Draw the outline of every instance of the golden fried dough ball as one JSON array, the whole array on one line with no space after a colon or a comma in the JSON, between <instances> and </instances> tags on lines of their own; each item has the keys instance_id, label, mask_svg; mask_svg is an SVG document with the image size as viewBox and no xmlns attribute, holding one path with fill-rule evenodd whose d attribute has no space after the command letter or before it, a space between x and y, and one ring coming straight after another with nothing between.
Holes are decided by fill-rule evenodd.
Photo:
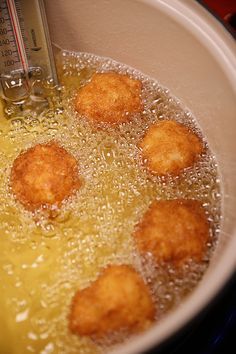
<instances>
[{"instance_id":1,"label":"golden fried dough ball","mask_svg":"<svg viewBox=\"0 0 236 354\"><path fill-rule=\"evenodd\" d=\"M162 175L170 174L175 175L179 174L184 168L189 167L194 163L203 150L203 145L199 137L188 129L183 125L174 121L166 120L152 125L147 131L146 134L139 145L142 150L142 155L147 167L153 174Z\"/></svg>"},{"instance_id":2,"label":"golden fried dough ball","mask_svg":"<svg viewBox=\"0 0 236 354\"><path fill-rule=\"evenodd\" d=\"M140 112L142 109L141 96L141 82L126 75L122 75L114 72L110 72L106 73L97 73L93 75L91 81L80 90L77 96L76 103L76 110L91 120L98 123L120 123L129 121L131 114Z\"/></svg>"},{"instance_id":3,"label":"golden fried dough ball","mask_svg":"<svg viewBox=\"0 0 236 354\"><path fill-rule=\"evenodd\" d=\"M46 206L59 205L65 198L69 196L80 187L81 184L79 179L77 162L75 158L63 148L53 141L45 144L38 144L19 155L15 160L12 167L10 181L12 190L17 200L23 204L26 209L33 210Z\"/></svg>"},{"instance_id":4,"label":"golden fried dough ball","mask_svg":"<svg viewBox=\"0 0 236 354\"><path fill-rule=\"evenodd\" d=\"M198 262L202 260L207 247L207 242L209 238L209 226L204 209L198 201L194 200L177 200L163 200L153 202L136 228L134 235L138 250L142 253L150 252L154 257L157 263L163 263L167 262L171 263L175 266L181 266L187 261L191 259Z\"/></svg>"},{"instance_id":5,"label":"golden fried dough ball","mask_svg":"<svg viewBox=\"0 0 236 354\"><path fill-rule=\"evenodd\" d=\"M149 326L154 319L155 310L149 290L140 276L131 266L125 265L111 265L106 268L95 282L87 288L78 291L73 299L69 321L70 330L74 333L82 335L94 336L98 338L103 336L111 332L123 329L133 332L143 330Z\"/></svg>"}]
</instances>

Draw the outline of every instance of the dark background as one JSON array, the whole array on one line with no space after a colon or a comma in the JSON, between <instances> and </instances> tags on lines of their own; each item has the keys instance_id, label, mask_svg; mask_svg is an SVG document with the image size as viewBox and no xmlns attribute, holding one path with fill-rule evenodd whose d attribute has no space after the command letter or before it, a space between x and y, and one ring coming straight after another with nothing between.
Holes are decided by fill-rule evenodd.
<instances>
[{"instance_id":1,"label":"dark background","mask_svg":"<svg viewBox=\"0 0 236 354\"><path fill-rule=\"evenodd\" d=\"M236 354L236 274L228 283L223 290L210 305L179 333L173 338L165 343L163 345L160 349L150 351L148 354L186 354Z\"/></svg>"},{"instance_id":2,"label":"dark background","mask_svg":"<svg viewBox=\"0 0 236 354\"><path fill-rule=\"evenodd\" d=\"M162 345L162 347L148 352L148 354L207 354L236 354L236 273L222 291L210 305L179 333L173 338ZM216 17L226 28L236 39L236 0L196 0ZM236 249L235 256L236 258Z\"/></svg>"},{"instance_id":3,"label":"dark background","mask_svg":"<svg viewBox=\"0 0 236 354\"><path fill-rule=\"evenodd\" d=\"M234 37L236 38L236 0L196 0L215 16L219 21L223 23L223 24ZM236 354L236 349L235 352Z\"/></svg>"}]
</instances>

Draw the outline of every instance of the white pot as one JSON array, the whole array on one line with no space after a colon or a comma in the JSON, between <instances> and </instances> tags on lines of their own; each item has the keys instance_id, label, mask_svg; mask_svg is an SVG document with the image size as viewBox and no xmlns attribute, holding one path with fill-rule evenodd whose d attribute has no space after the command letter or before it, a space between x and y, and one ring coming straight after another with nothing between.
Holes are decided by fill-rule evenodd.
<instances>
[{"instance_id":1,"label":"white pot","mask_svg":"<svg viewBox=\"0 0 236 354\"><path fill-rule=\"evenodd\" d=\"M136 68L156 79L176 96L192 111L201 127L219 163L223 195L223 216L219 243L208 270L197 288L182 304L146 333L138 336L125 345L121 346L116 352L121 354L138 353L158 345L171 336L211 302L224 286L236 269L236 163L235 159L236 149L236 45L230 34L208 13L195 0L55 0L46 0L46 7L53 42L66 49L78 51L85 51L112 58Z\"/></svg>"}]
</instances>

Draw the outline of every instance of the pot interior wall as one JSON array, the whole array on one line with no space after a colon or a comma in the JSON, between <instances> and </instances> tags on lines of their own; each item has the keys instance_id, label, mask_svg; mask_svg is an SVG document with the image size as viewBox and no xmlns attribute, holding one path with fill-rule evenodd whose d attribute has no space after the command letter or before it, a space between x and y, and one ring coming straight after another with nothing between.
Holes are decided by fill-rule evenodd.
<instances>
[{"instance_id":1,"label":"pot interior wall","mask_svg":"<svg viewBox=\"0 0 236 354\"><path fill-rule=\"evenodd\" d=\"M194 114L218 160L224 194L223 201L223 213L222 232L215 256L209 269L201 284L202 288L207 284L207 289L212 285L212 292L220 288L235 266L234 255L231 249L236 246L233 237L236 221L235 216L236 181L235 177L236 167L234 160L236 145L235 133L236 129L236 64L230 61L233 49L233 40L224 31L219 24L193 1L157 1L83 0L62 0L52 1L46 0L46 9L49 19L49 24L53 42L65 49L69 50L90 52L99 55L109 57L134 67L155 78L164 86L168 87L172 93L182 101ZM200 307L205 302L212 297L212 293L196 305ZM222 40L215 35L218 31ZM198 295L203 296L203 292Z\"/></svg>"}]
</instances>

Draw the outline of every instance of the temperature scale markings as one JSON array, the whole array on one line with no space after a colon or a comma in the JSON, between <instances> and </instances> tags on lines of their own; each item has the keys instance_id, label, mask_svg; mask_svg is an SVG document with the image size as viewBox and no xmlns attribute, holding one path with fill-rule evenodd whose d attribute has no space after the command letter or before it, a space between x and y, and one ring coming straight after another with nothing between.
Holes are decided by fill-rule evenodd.
<instances>
[{"instance_id":1,"label":"temperature scale markings","mask_svg":"<svg viewBox=\"0 0 236 354\"><path fill-rule=\"evenodd\" d=\"M12 24L13 29L18 50L19 54L19 57L23 67L24 72L28 72L28 67L27 56L25 51L23 39L20 33L19 29L20 25L17 16L17 12L15 6L14 0L6 0L8 5L9 13Z\"/></svg>"},{"instance_id":2,"label":"temperature scale markings","mask_svg":"<svg viewBox=\"0 0 236 354\"><path fill-rule=\"evenodd\" d=\"M18 51L16 46L14 34L11 20L6 1L5 0L3 5L2 3L1 10L1 18L0 24L1 22L0 35L1 36L0 45L1 49L0 54L3 59L3 63L5 67L5 68L14 66L15 64L20 62L19 57Z\"/></svg>"}]
</instances>

